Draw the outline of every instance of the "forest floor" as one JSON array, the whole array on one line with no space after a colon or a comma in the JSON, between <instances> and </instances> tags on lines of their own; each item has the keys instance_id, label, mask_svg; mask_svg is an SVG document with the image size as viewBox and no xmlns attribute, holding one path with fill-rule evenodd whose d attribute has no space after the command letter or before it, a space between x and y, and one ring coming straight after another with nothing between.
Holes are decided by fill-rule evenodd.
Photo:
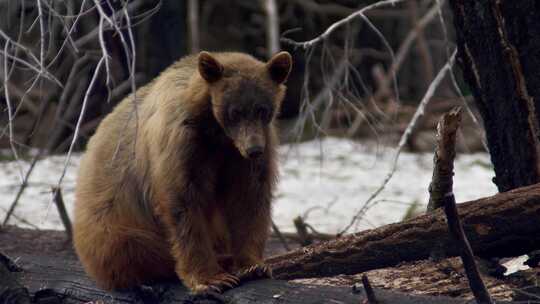
<instances>
[{"instance_id":1,"label":"forest floor","mask_svg":"<svg viewBox=\"0 0 540 304\"><path fill-rule=\"evenodd\" d=\"M466 299L472 298L467 279L459 258L450 258L435 262L428 260L402 263L394 267L372 270L359 274L317 278L300 279L292 280L292 282L314 286L351 286L359 284L362 274L368 275L373 286L417 295L458 297ZM0 251L16 262L22 257L34 256L39 257L53 257L58 260L62 260L67 263L78 263L76 255L72 245L63 231L51 230L39 230L23 228L12 226L6 226L0 233ZM510 282L499 280L490 276L483 275L487 287L494 298L498 300L511 300L513 292L517 287ZM286 252L280 240L273 237L266 243L265 256L267 257ZM508 261L505 264L511 272L528 268L521 265L526 258L522 257ZM290 248L298 248L297 244L289 243Z\"/></svg>"}]
</instances>

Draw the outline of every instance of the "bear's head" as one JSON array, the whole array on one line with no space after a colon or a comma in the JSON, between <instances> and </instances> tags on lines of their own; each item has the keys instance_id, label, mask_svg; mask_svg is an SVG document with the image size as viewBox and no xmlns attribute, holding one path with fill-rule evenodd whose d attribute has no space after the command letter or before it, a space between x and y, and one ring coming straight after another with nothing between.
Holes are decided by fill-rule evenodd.
<instances>
[{"instance_id":1,"label":"bear's head","mask_svg":"<svg viewBox=\"0 0 540 304\"><path fill-rule=\"evenodd\" d=\"M248 159L255 159L265 154L265 150L274 120L279 112L285 93L286 88L284 84L288 77L292 66L292 56L286 52L281 52L275 55L266 63L259 61L248 55L237 53L222 53L214 55L207 52L201 52L198 57L198 68L200 76L207 82L210 94L212 113L218 123L231 140L242 156Z\"/></svg>"}]
</instances>

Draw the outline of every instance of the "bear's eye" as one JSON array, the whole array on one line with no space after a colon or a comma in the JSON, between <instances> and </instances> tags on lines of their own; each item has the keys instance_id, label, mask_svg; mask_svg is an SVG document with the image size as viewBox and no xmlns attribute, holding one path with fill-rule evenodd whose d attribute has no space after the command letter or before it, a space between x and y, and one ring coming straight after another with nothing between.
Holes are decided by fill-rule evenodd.
<instances>
[{"instance_id":1,"label":"bear's eye","mask_svg":"<svg viewBox=\"0 0 540 304\"><path fill-rule=\"evenodd\" d=\"M265 122L269 122L271 118L271 110L269 107L265 106L259 106L255 109L255 113L256 117L260 119Z\"/></svg>"}]
</instances>

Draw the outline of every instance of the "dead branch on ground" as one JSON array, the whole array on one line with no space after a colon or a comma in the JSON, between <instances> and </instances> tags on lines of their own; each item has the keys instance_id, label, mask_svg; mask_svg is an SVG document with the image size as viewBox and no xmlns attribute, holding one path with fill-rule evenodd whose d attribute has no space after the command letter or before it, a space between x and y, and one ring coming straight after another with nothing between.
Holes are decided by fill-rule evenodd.
<instances>
[{"instance_id":1,"label":"dead branch on ground","mask_svg":"<svg viewBox=\"0 0 540 304\"><path fill-rule=\"evenodd\" d=\"M461 108L458 107L443 115L438 124L437 131L438 141L436 150L434 156L434 164L433 177L429 187L430 197L428 205L428 212L431 212L442 207L444 210L449 230L455 243L460 249L459 253L468 279L469 285L476 299L477 303L486 304L492 304L491 297L480 275L474 256L472 249L465 233L459 216L457 210L455 199L453 192L453 182L456 135L461 119ZM437 244L432 254L442 248Z\"/></svg>"},{"instance_id":2,"label":"dead branch on ground","mask_svg":"<svg viewBox=\"0 0 540 304\"><path fill-rule=\"evenodd\" d=\"M378 228L340 237L336 239L301 248L285 254L269 258L266 262L270 265L276 278L285 279L328 276L359 273L372 269L394 266L402 262L426 259L435 245L440 242L446 256L457 256L460 252L450 237L442 209L403 222L388 225ZM474 201L459 204L458 210L473 250L479 256L484 258L497 257L512 257L521 255L538 249L540 242L540 223L537 219L537 215L540 211L540 183Z\"/></svg>"}]
</instances>

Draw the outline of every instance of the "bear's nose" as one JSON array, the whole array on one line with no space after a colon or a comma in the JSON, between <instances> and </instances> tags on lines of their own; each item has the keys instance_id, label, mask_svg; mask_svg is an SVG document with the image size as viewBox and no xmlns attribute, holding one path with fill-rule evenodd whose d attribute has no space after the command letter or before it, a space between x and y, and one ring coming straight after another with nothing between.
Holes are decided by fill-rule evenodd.
<instances>
[{"instance_id":1,"label":"bear's nose","mask_svg":"<svg viewBox=\"0 0 540 304\"><path fill-rule=\"evenodd\" d=\"M263 153L263 151L264 151L262 146L255 146L248 148L246 151L249 158L256 158L260 157Z\"/></svg>"}]
</instances>

